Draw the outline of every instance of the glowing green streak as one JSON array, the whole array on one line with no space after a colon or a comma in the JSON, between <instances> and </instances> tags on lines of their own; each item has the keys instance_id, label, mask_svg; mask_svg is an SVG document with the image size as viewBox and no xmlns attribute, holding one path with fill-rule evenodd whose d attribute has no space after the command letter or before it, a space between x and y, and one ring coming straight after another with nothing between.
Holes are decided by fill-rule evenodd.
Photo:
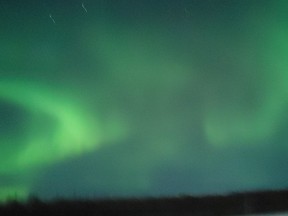
<instances>
[{"instance_id":1,"label":"glowing green streak","mask_svg":"<svg viewBox=\"0 0 288 216\"><path fill-rule=\"evenodd\" d=\"M34 84L14 81L0 81L0 98L12 102L16 105L23 107L36 116L40 115L41 116L45 115L56 120L57 128L47 132L45 130L38 134L32 131L28 134L27 140L21 140L18 142L25 142L25 147L20 151L16 151L12 154L1 158L0 172L9 172L15 170L36 166L57 160L83 152L88 151L99 145L99 141L97 138L99 137L97 128L91 117L79 106L63 96L58 95L53 91L40 86L32 85ZM46 122L40 122L40 124L30 123L35 128L43 128ZM0 140L6 145L5 140Z\"/></svg>"},{"instance_id":2,"label":"glowing green streak","mask_svg":"<svg viewBox=\"0 0 288 216\"><path fill-rule=\"evenodd\" d=\"M270 137L276 133L278 124L279 124L281 111L282 108L278 102L278 101L271 102L268 98L266 104L258 110L258 113L252 113L240 111L231 110L226 108L214 108L210 110L207 114L205 123L204 127L208 141L212 144L217 145L223 145L237 143L247 144L256 143L259 141L266 139Z\"/></svg>"},{"instance_id":3,"label":"glowing green streak","mask_svg":"<svg viewBox=\"0 0 288 216\"><path fill-rule=\"evenodd\" d=\"M240 103L233 107L229 107L229 104L234 103L229 101L221 105L217 104L210 105L207 110L207 114L204 123L204 127L208 141L213 144L221 146L239 142L248 144L257 143L272 137L276 135L280 127L282 122L286 120L286 111L288 103L288 60L288 44L287 40L288 34L288 28L286 14L282 9L287 7L287 2L276 1L276 9L268 21L257 24L261 27L258 34L262 36L260 40L262 45L261 52L264 47L264 54L261 53L264 70L258 71L259 82L264 79L264 86L261 93L262 93L261 103L257 104L257 107L251 107L243 111ZM258 14L257 17L267 16L268 15ZM256 70L252 73L257 73Z\"/></svg>"},{"instance_id":4,"label":"glowing green streak","mask_svg":"<svg viewBox=\"0 0 288 216\"><path fill-rule=\"evenodd\" d=\"M12 186L10 187L1 187L0 190L0 201L10 201L8 200L16 201L14 200L20 201L24 200L27 196L28 195L28 191L26 187L18 186Z\"/></svg>"}]
</instances>

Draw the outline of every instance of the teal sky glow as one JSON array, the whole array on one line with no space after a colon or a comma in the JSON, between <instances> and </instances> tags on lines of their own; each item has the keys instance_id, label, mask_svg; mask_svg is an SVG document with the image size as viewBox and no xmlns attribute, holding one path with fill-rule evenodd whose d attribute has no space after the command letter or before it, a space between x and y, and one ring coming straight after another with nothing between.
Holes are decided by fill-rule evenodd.
<instances>
[{"instance_id":1,"label":"teal sky glow","mask_svg":"<svg viewBox=\"0 0 288 216\"><path fill-rule=\"evenodd\" d=\"M70 197L99 197L156 196L186 194L199 195L247 190L287 188L288 175L285 168L288 161L287 135L288 117L287 112L288 106L288 3L283 0L268 1L246 0L171 0L163 1L141 0L69 0L30 0L23 2L0 0L0 201L13 196L25 199L31 193L48 200L57 196Z\"/></svg>"}]
</instances>

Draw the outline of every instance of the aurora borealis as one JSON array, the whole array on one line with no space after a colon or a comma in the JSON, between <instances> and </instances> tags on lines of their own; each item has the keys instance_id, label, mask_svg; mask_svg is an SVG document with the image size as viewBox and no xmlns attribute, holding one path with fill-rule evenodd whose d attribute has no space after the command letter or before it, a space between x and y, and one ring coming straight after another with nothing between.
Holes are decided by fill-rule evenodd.
<instances>
[{"instance_id":1,"label":"aurora borealis","mask_svg":"<svg viewBox=\"0 0 288 216\"><path fill-rule=\"evenodd\" d=\"M15 169L25 169L26 166L38 166L47 160L54 160L68 153L73 154L86 149L91 149L92 146L97 144L97 128L89 122L89 118L84 115L84 111L78 111L76 104L66 102L66 97L58 98L56 93L52 94L53 90L47 90L50 94L46 93L42 86L34 86L30 83L14 82L4 80L1 84L1 97L3 101L10 101L15 106L26 108L27 112L23 120L21 118L19 123L19 117L14 120L14 124L23 124L22 127L27 128L25 132L27 136L22 137L21 134L16 134L22 138L14 145L15 140L11 137L13 133L5 139L1 142L8 144L3 147L3 153L2 158L9 156L8 162L4 161L1 165L1 172L8 172ZM2 113L7 115L7 111L3 109ZM5 121L3 123L11 122L11 118ZM8 155L5 148L10 148ZM24 149L16 149L20 146L24 147ZM12 113L10 117L13 118L13 111ZM14 126L10 126L12 131ZM1 136L4 136L8 133L9 131ZM5 124L1 127L5 128ZM20 122L25 120L25 123ZM31 114L31 120L29 118Z\"/></svg>"},{"instance_id":2,"label":"aurora borealis","mask_svg":"<svg viewBox=\"0 0 288 216\"><path fill-rule=\"evenodd\" d=\"M195 195L250 190L287 188L288 176L287 172L288 156L287 140L288 110L288 3L284 0L267 1L253 0L136 0L38 0L16 1L0 0L0 201L12 197L24 198L33 194L45 199L60 197L96 197L157 196L187 194Z\"/></svg>"}]
</instances>

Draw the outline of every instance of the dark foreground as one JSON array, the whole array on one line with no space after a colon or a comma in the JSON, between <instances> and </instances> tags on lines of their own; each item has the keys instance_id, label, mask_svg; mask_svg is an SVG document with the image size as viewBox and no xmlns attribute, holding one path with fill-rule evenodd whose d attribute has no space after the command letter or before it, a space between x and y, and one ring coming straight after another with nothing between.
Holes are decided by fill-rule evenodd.
<instances>
[{"instance_id":1,"label":"dark foreground","mask_svg":"<svg viewBox=\"0 0 288 216\"><path fill-rule=\"evenodd\" d=\"M60 199L48 202L44 202L36 198L31 198L26 202L10 201L4 204L0 205L0 215L44 215L58 216L63 215L74 215L117 216L125 215L146 216L167 216L210 215L236 215L267 214L271 214L279 212L288 212L288 190L283 190L281 191L268 191L241 193L236 193L225 196L213 196L197 197L187 196L164 198L123 199L91 200L68 200Z\"/></svg>"}]
</instances>

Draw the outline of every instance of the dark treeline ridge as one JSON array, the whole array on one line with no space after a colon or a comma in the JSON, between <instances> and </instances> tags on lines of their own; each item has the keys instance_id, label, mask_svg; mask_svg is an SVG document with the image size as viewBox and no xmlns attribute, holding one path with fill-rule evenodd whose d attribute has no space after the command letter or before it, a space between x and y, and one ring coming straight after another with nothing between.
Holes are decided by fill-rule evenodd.
<instances>
[{"instance_id":1,"label":"dark treeline ridge","mask_svg":"<svg viewBox=\"0 0 288 216\"><path fill-rule=\"evenodd\" d=\"M57 199L47 202L42 201L36 197L32 197L24 202L10 200L0 205L0 215L46 215L52 216L63 215L81 215L110 216L132 215L141 216L170 216L206 215L245 215L267 213L288 212L288 190L282 190L280 191L263 191L239 193L234 193L227 195L204 196L200 197L185 196L157 198L105 199L95 199L97 200L87 199L72 200L64 199Z\"/></svg>"}]
</instances>

